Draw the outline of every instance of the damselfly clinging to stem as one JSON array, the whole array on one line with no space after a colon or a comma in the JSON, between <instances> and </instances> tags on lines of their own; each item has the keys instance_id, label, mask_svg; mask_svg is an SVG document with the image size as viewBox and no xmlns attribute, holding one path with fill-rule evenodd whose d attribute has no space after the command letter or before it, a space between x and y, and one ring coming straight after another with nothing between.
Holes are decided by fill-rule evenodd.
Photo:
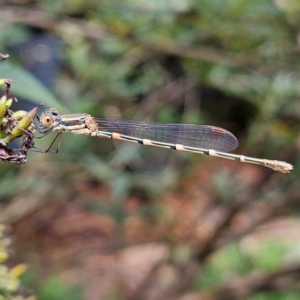
<instances>
[{"instance_id":1,"label":"damselfly clinging to stem","mask_svg":"<svg viewBox=\"0 0 300 300\"><path fill-rule=\"evenodd\" d=\"M233 150L238 146L238 142L235 136L230 132L222 128L205 125L177 124L151 123L119 119L99 118L95 118L88 114L82 113L61 115L56 108L49 108L43 113L35 129L43 136L56 131L58 133L51 145L45 152L49 151L56 139L60 139L62 132L69 132L75 134L80 134L126 141L138 143L147 146L152 146L165 148L179 151L183 151L196 153L249 163L261 165L282 173L287 173L294 168L291 164L282 161L254 158L241 155L226 153Z\"/></svg>"}]
</instances>

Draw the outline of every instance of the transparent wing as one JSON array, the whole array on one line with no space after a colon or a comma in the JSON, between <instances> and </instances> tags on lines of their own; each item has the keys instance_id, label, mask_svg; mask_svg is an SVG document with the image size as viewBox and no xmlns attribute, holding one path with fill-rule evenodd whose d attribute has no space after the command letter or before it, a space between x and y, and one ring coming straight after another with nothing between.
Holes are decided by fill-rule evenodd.
<instances>
[{"instance_id":1,"label":"transparent wing","mask_svg":"<svg viewBox=\"0 0 300 300\"><path fill-rule=\"evenodd\" d=\"M204 125L180 124L156 123L149 123L129 120L102 118L93 118L98 125L100 130L109 132L113 132L137 138L173 144L181 144L186 146L199 148L212 149L219 151L226 152L233 150L238 146L238 140L232 133L222 128L212 126Z\"/></svg>"}]
</instances>

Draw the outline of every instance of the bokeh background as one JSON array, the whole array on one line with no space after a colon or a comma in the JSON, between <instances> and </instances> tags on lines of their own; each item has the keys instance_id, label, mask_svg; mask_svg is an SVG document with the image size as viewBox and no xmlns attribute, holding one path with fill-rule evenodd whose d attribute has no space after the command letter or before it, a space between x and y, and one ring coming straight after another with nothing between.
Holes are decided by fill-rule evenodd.
<instances>
[{"instance_id":1,"label":"bokeh background","mask_svg":"<svg viewBox=\"0 0 300 300\"><path fill-rule=\"evenodd\" d=\"M116 117L147 121L205 124L226 128L237 136L240 144L235 153L264 158L283 160L295 165L291 174L280 174L263 167L194 154L184 153L120 142L64 134L59 154L29 153L27 164L18 166L0 162L0 221L12 228L9 266L24 262L30 267L22 278L22 292L31 293L44 300L75 299L179 299L184 300L205 299L300 299L300 229L299 210L300 190L299 179L300 56L300 2L296 0L228 0L224 1L198 0L97 0L64 0L56 1L6 0L0 4L0 53L10 53L11 57L0 65L0 77L15 79L10 95L20 99L11 109L28 109L43 102L46 107L57 107L62 113L85 112L97 117ZM47 146L53 137L46 137L36 142L39 147Z\"/></svg>"}]
</instances>

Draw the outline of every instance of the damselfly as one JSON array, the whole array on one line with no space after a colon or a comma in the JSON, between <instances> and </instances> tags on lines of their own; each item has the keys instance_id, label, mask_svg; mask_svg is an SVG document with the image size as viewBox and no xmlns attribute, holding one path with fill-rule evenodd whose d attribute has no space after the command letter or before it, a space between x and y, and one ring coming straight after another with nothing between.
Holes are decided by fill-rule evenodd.
<instances>
[{"instance_id":1,"label":"damselfly","mask_svg":"<svg viewBox=\"0 0 300 300\"><path fill-rule=\"evenodd\" d=\"M55 131L59 133L54 140L61 137L62 132L69 132L75 134L80 134L138 143L147 146L152 146L176 150L196 153L249 163L261 165L283 173L287 173L294 168L291 164L282 161L254 158L241 155L226 153L233 150L238 146L238 142L235 136L230 132L222 128L205 125L177 124L151 123L119 119L99 118L95 118L88 114L83 113L60 115L56 108L50 108L43 113L40 119L39 123L36 127L37 131L41 133L41 137ZM46 151L50 150L54 142L52 142L50 146Z\"/></svg>"}]
</instances>

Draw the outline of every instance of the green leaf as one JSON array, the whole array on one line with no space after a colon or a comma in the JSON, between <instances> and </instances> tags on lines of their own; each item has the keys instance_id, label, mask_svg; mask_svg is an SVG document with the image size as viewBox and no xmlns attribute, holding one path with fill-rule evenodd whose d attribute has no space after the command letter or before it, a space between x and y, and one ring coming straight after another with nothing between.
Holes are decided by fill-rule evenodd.
<instances>
[{"instance_id":1,"label":"green leaf","mask_svg":"<svg viewBox=\"0 0 300 300\"><path fill-rule=\"evenodd\" d=\"M12 85L10 95L21 97L38 104L44 103L47 107L55 107L60 110L64 110L65 109L51 92L36 78L23 68L17 65L7 61L5 61L4 65L0 65L0 78L9 78L17 82Z\"/></svg>"}]
</instances>

